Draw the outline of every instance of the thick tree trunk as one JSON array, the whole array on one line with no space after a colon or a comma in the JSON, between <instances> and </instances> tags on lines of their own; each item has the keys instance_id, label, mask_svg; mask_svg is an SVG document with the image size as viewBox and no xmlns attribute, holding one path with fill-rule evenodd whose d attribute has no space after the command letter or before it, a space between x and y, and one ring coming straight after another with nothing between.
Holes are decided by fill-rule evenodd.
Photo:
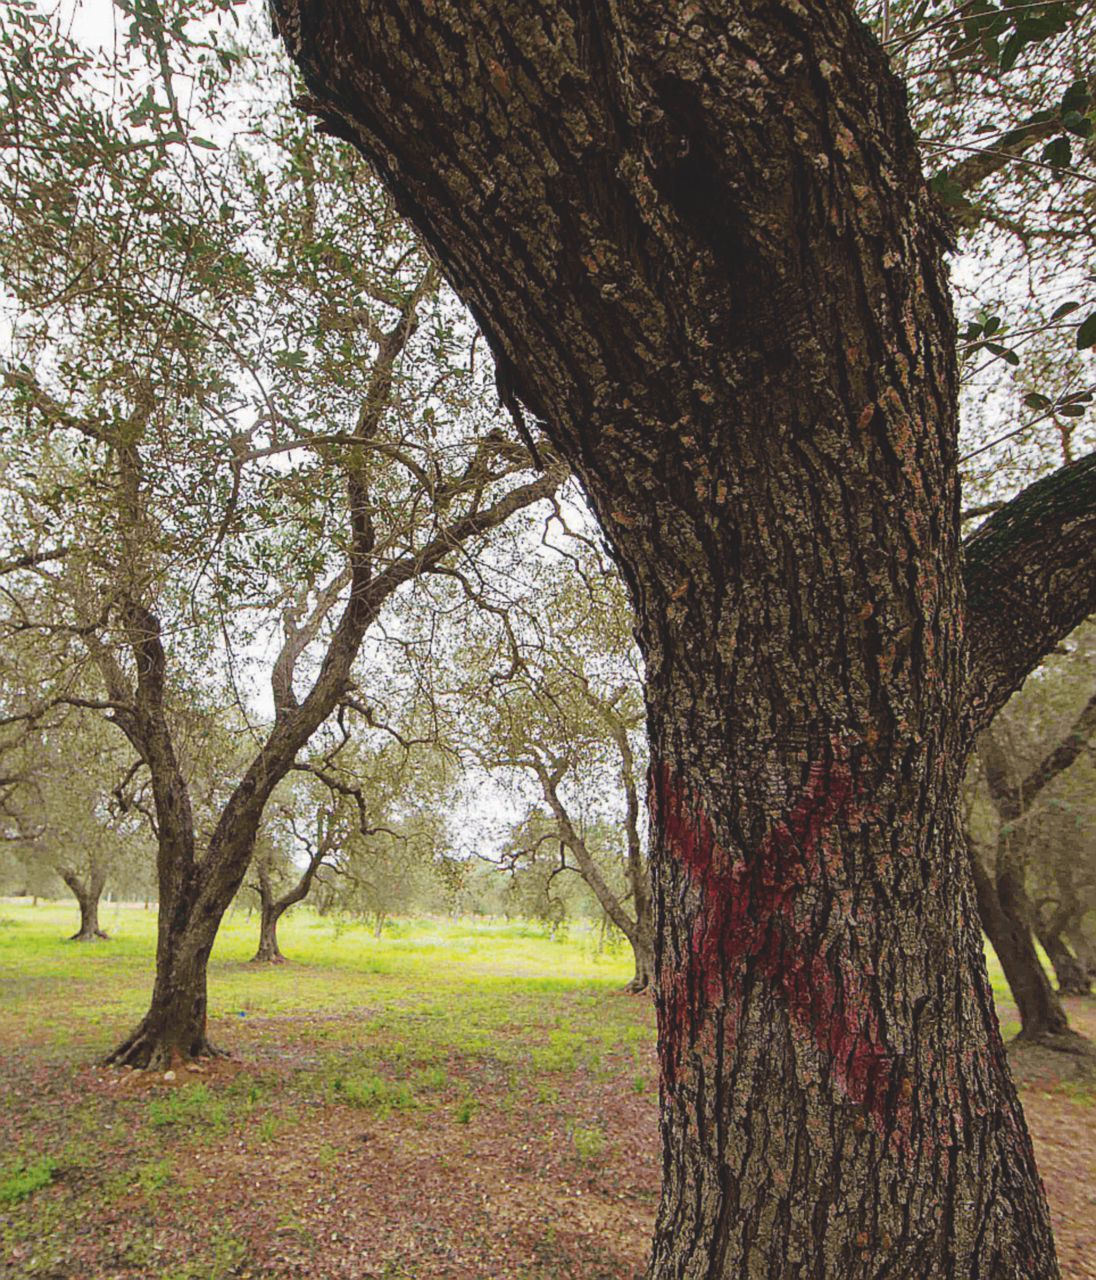
<instances>
[{"instance_id":1,"label":"thick tree trunk","mask_svg":"<svg viewBox=\"0 0 1096 1280\"><path fill-rule=\"evenodd\" d=\"M211 919L192 911L179 911L177 927L161 918L156 965L156 977L149 1011L134 1031L105 1060L108 1065L127 1066L152 1070L173 1069L182 1063L217 1054L207 1035L207 964L221 916Z\"/></svg>"},{"instance_id":2,"label":"thick tree trunk","mask_svg":"<svg viewBox=\"0 0 1096 1280\"><path fill-rule=\"evenodd\" d=\"M1058 1274L1046 1205L997 1025L958 814L959 785L972 742L959 549L954 332L936 210L921 176L900 88L844 0L671 5L488 1L460 6L405 0L274 0L279 23L328 128L366 151L426 235L486 329L506 393L531 407L578 473L629 582L647 674L664 1183L651 1262L651 1280L855 1280L886 1275L907 1280L1048 1279Z\"/></svg>"},{"instance_id":3,"label":"thick tree trunk","mask_svg":"<svg viewBox=\"0 0 1096 1280\"><path fill-rule=\"evenodd\" d=\"M1092 995L1092 981L1084 966L1070 949L1061 933L1052 928L1037 927L1037 936L1053 966L1060 994L1083 996Z\"/></svg>"},{"instance_id":4,"label":"thick tree trunk","mask_svg":"<svg viewBox=\"0 0 1096 1280\"><path fill-rule=\"evenodd\" d=\"M277 926L283 911L275 902L264 899L261 904L260 933L259 946L252 962L285 963L285 959L280 950L277 938Z\"/></svg>"}]
</instances>

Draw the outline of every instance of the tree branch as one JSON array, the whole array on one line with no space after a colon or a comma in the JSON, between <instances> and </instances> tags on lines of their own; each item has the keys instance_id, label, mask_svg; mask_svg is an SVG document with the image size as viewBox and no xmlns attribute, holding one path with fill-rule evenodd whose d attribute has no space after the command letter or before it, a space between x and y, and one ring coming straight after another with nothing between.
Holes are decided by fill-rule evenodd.
<instances>
[{"instance_id":1,"label":"tree branch","mask_svg":"<svg viewBox=\"0 0 1096 1280\"><path fill-rule=\"evenodd\" d=\"M971 667L971 720L973 729L982 730L1048 652L1096 609L1096 456L1095 452L1035 482L990 517L964 544L967 621Z\"/></svg>"}]
</instances>

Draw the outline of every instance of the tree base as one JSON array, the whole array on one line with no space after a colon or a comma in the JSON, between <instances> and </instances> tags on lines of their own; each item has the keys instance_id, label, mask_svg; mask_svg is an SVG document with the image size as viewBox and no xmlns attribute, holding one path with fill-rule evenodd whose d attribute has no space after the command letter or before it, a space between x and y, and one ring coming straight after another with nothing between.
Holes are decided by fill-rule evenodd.
<instances>
[{"instance_id":1,"label":"tree base","mask_svg":"<svg viewBox=\"0 0 1096 1280\"><path fill-rule=\"evenodd\" d=\"M98 929L86 932L81 931L69 937L68 941L81 942L95 942L101 940L109 940L109 936L105 931Z\"/></svg>"},{"instance_id":2,"label":"tree base","mask_svg":"<svg viewBox=\"0 0 1096 1280\"><path fill-rule=\"evenodd\" d=\"M1096 1046L1089 1039L1075 1031L1068 1029L1055 1031L1048 1030L1031 1032L1023 1029L1008 1045L1010 1052L1014 1051L1023 1052L1028 1049L1038 1049L1090 1059L1096 1064Z\"/></svg>"},{"instance_id":3,"label":"tree base","mask_svg":"<svg viewBox=\"0 0 1096 1280\"><path fill-rule=\"evenodd\" d=\"M174 1070L204 1058L223 1058L230 1055L216 1047L203 1035L190 1043L190 1051L186 1052L175 1037L167 1038L141 1026L102 1061L104 1066L125 1067L154 1071Z\"/></svg>"},{"instance_id":4,"label":"tree base","mask_svg":"<svg viewBox=\"0 0 1096 1280\"><path fill-rule=\"evenodd\" d=\"M279 952L270 954L259 951L252 959L249 963L254 964L284 964L288 963L287 959Z\"/></svg>"}]
</instances>

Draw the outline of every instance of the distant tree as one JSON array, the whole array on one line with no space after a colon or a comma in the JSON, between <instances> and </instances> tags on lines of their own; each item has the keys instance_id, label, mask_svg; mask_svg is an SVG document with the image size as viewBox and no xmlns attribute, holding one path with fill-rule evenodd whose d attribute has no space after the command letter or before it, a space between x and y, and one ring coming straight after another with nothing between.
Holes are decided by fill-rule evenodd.
<instances>
[{"instance_id":1,"label":"distant tree","mask_svg":"<svg viewBox=\"0 0 1096 1280\"><path fill-rule=\"evenodd\" d=\"M654 919L639 795L646 764L639 662L626 621L626 609L620 580L591 545L580 545L542 568L522 605L507 612L509 646L490 644L490 611L472 616L480 635L478 646L462 649L459 665L466 677L451 705L452 733L481 768L511 777L526 774L540 792L535 829L527 845L512 836L506 857L510 865L537 857L543 846L553 845L561 851L557 871L569 870L584 879L606 916L631 945L636 965L631 990L646 991L654 978Z\"/></svg>"},{"instance_id":2,"label":"distant tree","mask_svg":"<svg viewBox=\"0 0 1096 1280\"><path fill-rule=\"evenodd\" d=\"M0 21L5 77L0 103L1 204L9 223L0 243L0 277L16 302L4 379L7 518L22 546L38 547L48 530L70 550L59 569L37 562L21 566L5 628L51 641L59 671L75 645L83 654L75 686L26 701L16 714L31 724L62 703L103 712L125 735L147 770L158 848L159 947L150 1011L109 1060L147 1068L208 1053L206 967L217 928L246 873L266 803L330 718L369 720L353 669L366 636L396 592L555 490L566 471L544 449L545 473L531 478L529 456L495 422L494 391L473 364L473 331L363 165L346 167L316 141L290 107L284 77L263 85L252 111L227 120L227 88L258 90L258 74L210 11L179 2L153 14L140 7L116 53L92 53L67 39L60 20L19 5ZM248 725L230 776L214 788L210 829L198 826L185 739L197 711L232 707ZM239 649L265 653L269 715L257 712ZM223 146L206 135L234 129L236 140Z\"/></svg>"},{"instance_id":3,"label":"distant tree","mask_svg":"<svg viewBox=\"0 0 1096 1280\"><path fill-rule=\"evenodd\" d=\"M0 819L5 837L25 870L27 881L46 889L43 872L54 874L75 897L80 911L80 926L71 940L90 943L107 937L99 922L99 903L108 881L119 882L137 866L153 861L153 848L144 818L129 811L123 792L132 754L101 724L82 724L72 712L58 717L47 729L37 726L24 736L21 746L26 766L7 796Z\"/></svg>"},{"instance_id":4,"label":"distant tree","mask_svg":"<svg viewBox=\"0 0 1096 1280\"><path fill-rule=\"evenodd\" d=\"M1059 788L1075 765L1087 755L1096 736L1096 694L1091 694L1093 667L1083 636L1071 642L1068 666L1059 657L1046 665L980 738L978 754L985 787L997 823L992 857L979 839L973 838L975 880L981 918L1010 984L1020 1014L1023 1040L1076 1051L1087 1044L1069 1030L1066 1012L1051 986L1035 950L1035 935L1045 944L1063 991L1088 989L1087 978L1062 936L1067 924L1083 918L1086 908L1075 896L1057 891L1057 912L1045 912L1054 895L1047 897L1035 887L1040 878L1044 884L1057 856L1039 848L1040 815L1049 792ZM1032 892L1043 901L1037 906Z\"/></svg>"}]
</instances>

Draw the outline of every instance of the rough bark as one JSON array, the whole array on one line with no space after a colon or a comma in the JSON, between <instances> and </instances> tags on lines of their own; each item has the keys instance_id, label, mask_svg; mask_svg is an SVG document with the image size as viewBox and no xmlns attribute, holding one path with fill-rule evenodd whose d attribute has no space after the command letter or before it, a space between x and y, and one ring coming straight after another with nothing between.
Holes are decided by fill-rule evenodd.
<instances>
[{"instance_id":1,"label":"rough bark","mask_svg":"<svg viewBox=\"0 0 1096 1280\"><path fill-rule=\"evenodd\" d=\"M959 538L954 330L935 206L923 181L901 91L877 46L842 0L691 4L388 0L274 0L277 20L325 128L362 148L427 238L492 342L502 379L539 419L578 473L630 586L647 673L664 1175L651 1278L1052 1277L1058 1273L1043 1192L996 1023L958 814L959 783L971 745Z\"/></svg>"},{"instance_id":2,"label":"rough bark","mask_svg":"<svg viewBox=\"0 0 1096 1280\"><path fill-rule=\"evenodd\" d=\"M129 1066L152 1070L174 1069L181 1063L218 1054L207 1035L207 965L220 917L195 918L192 914L183 927L173 929L161 920L156 961L156 977L149 1011L136 1028L105 1060L108 1065Z\"/></svg>"}]
</instances>

